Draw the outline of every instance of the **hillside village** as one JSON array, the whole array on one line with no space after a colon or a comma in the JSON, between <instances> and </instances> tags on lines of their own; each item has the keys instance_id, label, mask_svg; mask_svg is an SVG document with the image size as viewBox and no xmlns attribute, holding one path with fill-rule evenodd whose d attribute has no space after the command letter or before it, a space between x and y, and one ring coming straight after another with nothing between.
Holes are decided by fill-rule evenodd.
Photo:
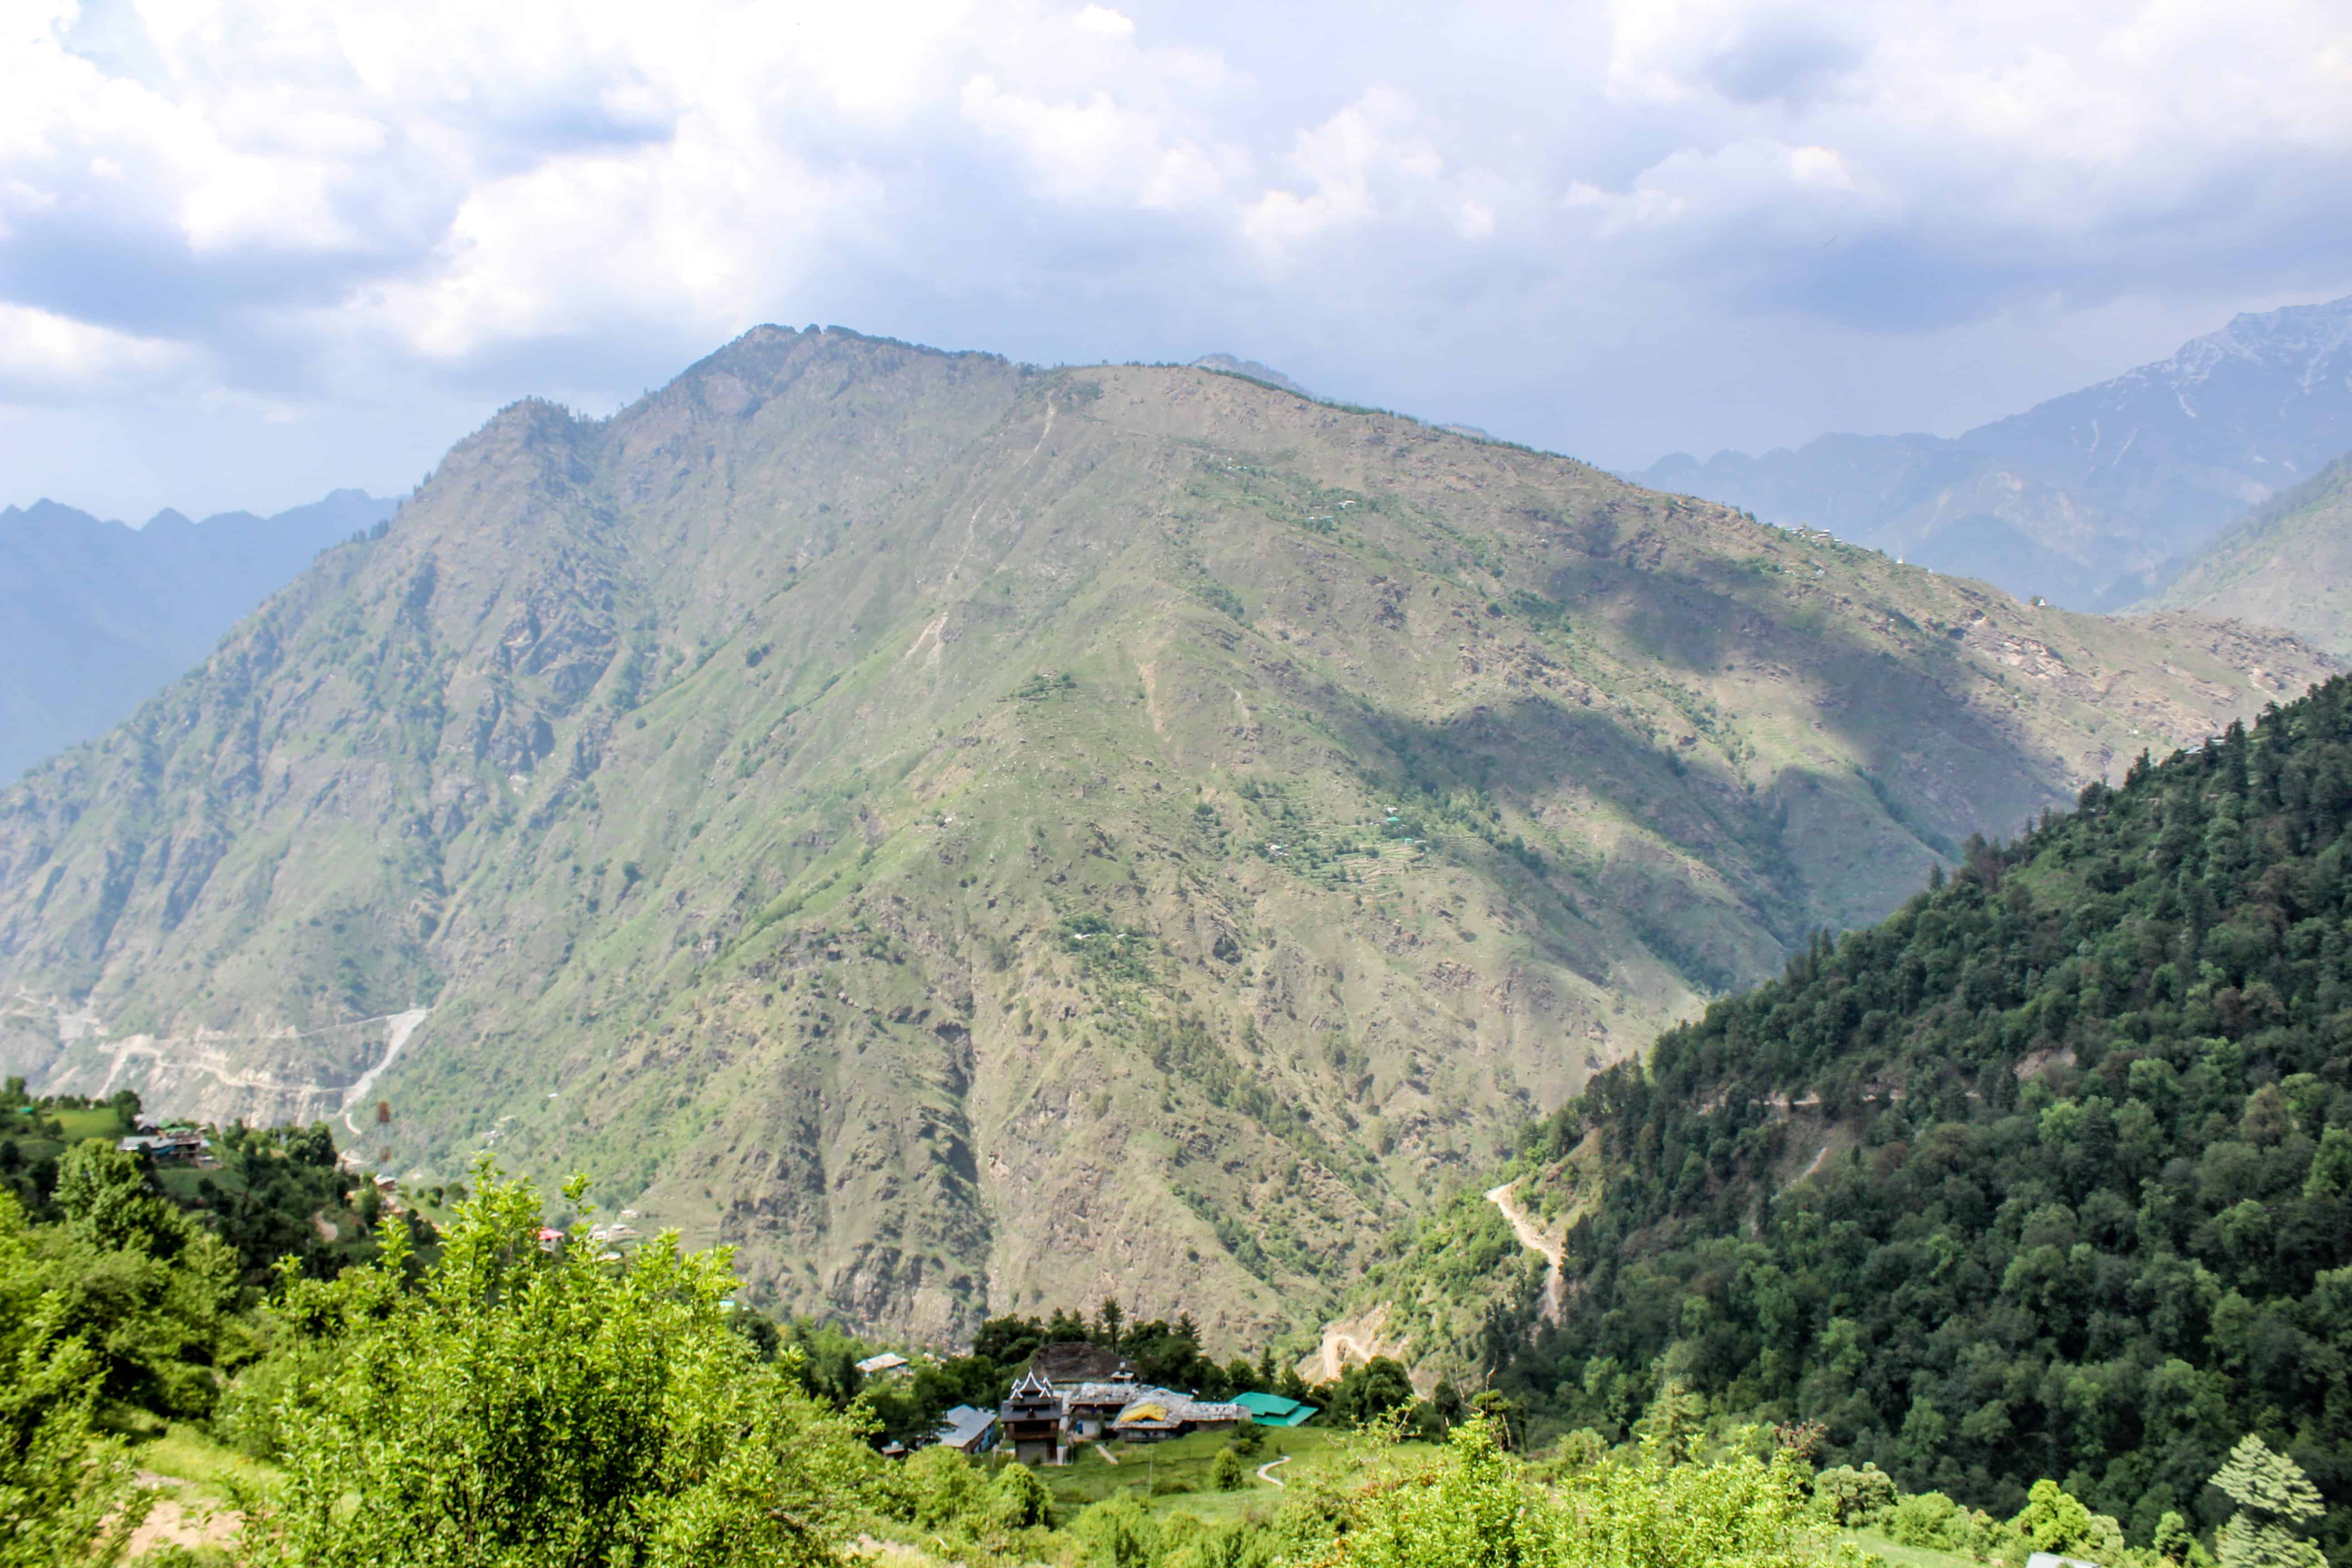
<instances>
[{"instance_id":1,"label":"hillside village","mask_svg":"<svg viewBox=\"0 0 2352 1568\"><path fill-rule=\"evenodd\" d=\"M994 1413L961 1405L947 1412L935 1441L971 1455L989 1452L1003 1442L1024 1464L1061 1466L1072 1463L1079 1445L1097 1442L1154 1443L1199 1432L1228 1432L1244 1424L1285 1427L1301 1425L1317 1413L1314 1406L1276 1394L1247 1390L1228 1400L1213 1400L1141 1381L1134 1363L1102 1346L1085 1342L1059 1342L1043 1345Z\"/></svg>"}]
</instances>

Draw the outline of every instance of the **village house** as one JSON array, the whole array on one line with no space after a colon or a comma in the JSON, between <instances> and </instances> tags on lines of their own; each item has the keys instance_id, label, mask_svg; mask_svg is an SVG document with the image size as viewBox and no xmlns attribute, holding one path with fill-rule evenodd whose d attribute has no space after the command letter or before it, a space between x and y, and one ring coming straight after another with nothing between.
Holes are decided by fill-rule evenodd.
<instances>
[{"instance_id":1,"label":"village house","mask_svg":"<svg viewBox=\"0 0 2352 1568\"><path fill-rule=\"evenodd\" d=\"M151 1133L143 1133L120 1139L118 1148L124 1152L143 1154L157 1163L209 1164L209 1142L195 1129L174 1125Z\"/></svg>"},{"instance_id":2,"label":"village house","mask_svg":"<svg viewBox=\"0 0 2352 1568\"><path fill-rule=\"evenodd\" d=\"M987 1452L994 1447L1001 1430L997 1414L967 1405L960 1405L945 1411L931 1446L952 1447L967 1455L976 1455Z\"/></svg>"},{"instance_id":3,"label":"village house","mask_svg":"<svg viewBox=\"0 0 2352 1568\"><path fill-rule=\"evenodd\" d=\"M1135 1398L1110 1425L1110 1435L1128 1442L1160 1441L1201 1430L1227 1431L1250 1418L1243 1406L1235 1403L1201 1401L1179 1391L1145 1387L1137 1389Z\"/></svg>"},{"instance_id":4,"label":"village house","mask_svg":"<svg viewBox=\"0 0 2352 1568\"><path fill-rule=\"evenodd\" d=\"M1065 1406L1052 1382L1033 1369L1017 1381L998 1413L1004 1440L1013 1444L1015 1460L1026 1465L1066 1463L1068 1452L1064 1435Z\"/></svg>"},{"instance_id":5,"label":"village house","mask_svg":"<svg viewBox=\"0 0 2352 1568\"><path fill-rule=\"evenodd\" d=\"M1066 1426L1073 1438L1081 1440L1099 1437L1136 1397L1139 1385L1132 1372L1124 1372L1107 1382L1084 1382L1061 1390L1066 1410Z\"/></svg>"}]
</instances>

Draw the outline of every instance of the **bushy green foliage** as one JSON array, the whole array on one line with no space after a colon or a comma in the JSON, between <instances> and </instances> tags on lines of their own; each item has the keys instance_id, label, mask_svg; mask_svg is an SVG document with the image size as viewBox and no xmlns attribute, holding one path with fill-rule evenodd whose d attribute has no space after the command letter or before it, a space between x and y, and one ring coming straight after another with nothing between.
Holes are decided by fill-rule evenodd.
<instances>
[{"instance_id":1,"label":"bushy green foliage","mask_svg":"<svg viewBox=\"0 0 2352 1568\"><path fill-rule=\"evenodd\" d=\"M1866 1528L1883 1523L1895 1507L1896 1492L1894 1479L1870 1462L1858 1468L1843 1466L1824 1469L1813 1478L1812 1493L1824 1514L1838 1526L1848 1528Z\"/></svg>"},{"instance_id":2,"label":"bushy green foliage","mask_svg":"<svg viewBox=\"0 0 2352 1568\"><path fill-rule=\"evenodd\" d=\"M0 1189L0 1568L52 1568L52 1564L114 1562L146 1509L120 1444L97 1439L91 1421L103 1377L104 1361L68 1329L53 1271L38 1253L14 1194Z\"/></svg>"},{"instance_id":3,"label":"bushy green foliage","mask_svg":"<svg viewBox=\"0 0 2352 1568\"><path fill-rule=\"evenodd\" d=\"M541 1200L527 1184L501 1180L485 1163L437 1260L412 1285L405 1229L384 1226L382 1260L326 1283L289 1279L280 1315L330 1350L333 1366L314 1388L281 1400L283 1486L255 1500L247 1546L256 1564L686 1564L828 1563L874 1483L874 1461L855 1426L808 1397L785 1363L761 1362L747 1339L728 1330L720 1304L735 1288L725 1250L688 1255L667 1234L618 1261L601 1260L579 1225L557 1247L541 1247ZM576 1185L565 1196L585 1215Z\"/></svg>"},{"instance_id":4,"label":"bushy green foliage","mask_svg":"<svg viewBox=\"0 0 2352 1568\"><path fill-rule=\"evenodd\" d=\"M100 1397L172 1416L202 1416L211 1412L221 1374L252 1353L252 1336L236 1313L244 1290L237 1259L226 1245L152 1191L141 1163L100 1139L69 1149L60 1161L56 1203L64 1223L29 1236L57 1336L79 1342L94 1358Z\"/></svg>"},{"instance_id":5,"label":"bushy green foliage","mask_svg":"<svg viewBox=\"0 0 2352 1568\"><path fill-rule=\"evenodd\" d=\"M1349 1365L1336 1383L1318 1392L1328 1420L1340 1424L1363 1425L1413 1405L1416 1396L1407 1370L1391 1357L1375 1356L1368 1361Z\"/></svg>"},{"instance_id":6,"label":"bushy green foliage","mask_svg":"<svg viewBox=\"0 0 2352 1568\"><path fill-rule=\"evenodd\" d=\"M1714 1005L1701 1021L1662 1037L1651 1063L1608 1071L1528 1142L1520 1169L1539 1173L1595 1135L1607 1187L1568 1237L1577 1308L1497 1376L1548 1423L1622 1432L1659 1377L1703 1395L1713 1419L1818 1420L1830 1464L1877 1463L1902 1485L2010 1515L2046 1477L2147 1542L2165 1512L2220 1523L2206 1481L2240 1433L2273 1430L2324 1479L2323 1543L2352 1552L2352 1499L2326 1489L2352 1472L2352 1435L2339 1394L2352 1368L2352 1097L2346 1045L2352 1011L2352 680L2337 679L2198 751L2148 762L2005 847L1972 843L1960 868L1880 927L1811 944L1780 981Z\"/></svg>"},{"instance_id":7,"label":"bushy green foliage","mask_svg":"<svg viewBox=\"0 0 2352 1568\"><path fill-rule=\"evenodd\" d=\"M2112 1517L2096 1514L2051 1479L2037 1480L2030 1489L2027 1505L2009 1524L2026 1550L2112 1564L2125 1552L2125 1543L2119 1525Z\"/></svg>"},{"instance_id":8,"label":"bushy green foliage","mask_svg":"<svg viewBox=\"0 0 2352 1568\"><path fill-rule=\"evenodd\" d=\"M1675 1462L1654 1442L1568 1473L1551 1489L1532 1486L1524 1466L1503 1449L1491 1425L1475 1420L1458 1428L1436 1458L1378 1479L1350 1500L1339 1531L1346 1561L1379 1568L1579 1568L1635 1563L1650 1568L1793 1568L1796 1564L1859 1558L1827 1542L1808 1503L1803 1463L1784 1451L1766 1459L1743 1451L1703 1462Z\"/></svg>"},{"instance_id":9,"label":"bushy green foliage","mask_svg":"<svg viewBox=\"0 0 2352 1568\"><path fill-rule=\"evenodd\" d=\"M913 1521L928 1528L939 1528L981 1511L989 1486L959 1449L936 1446L919 1449L906 1460L901 1472L912 1507Z\"/></svg>"},{"instance_id":10,"label":"bushy green foliage","mask_svg":"<svg viewBox=\"0 0 2352 1568\"><path fill-rule=\"evenodd\" d=\"M1028 1467L1015 1460L1005 1465L991 1488L990 1509L995 1521L1004 1528L1018 1529L1051 1524L1051 1501L1044 1485Z\"/></svg>"},{"instance_id":11,"label":"bushy green foliage","mask_svg":"<svg viewBox=\"0 0 2352 1568\"><path fill-rule=\"evenodd\" d=\"M1889 1538L1904 1545L1980 1557L1993 1556L2007 1541L2003 1527L1982 1510L1968 1510L1940 1491L1901 1496L1888 1510L1880 1527Z\"/></svg>"}]
</instances>

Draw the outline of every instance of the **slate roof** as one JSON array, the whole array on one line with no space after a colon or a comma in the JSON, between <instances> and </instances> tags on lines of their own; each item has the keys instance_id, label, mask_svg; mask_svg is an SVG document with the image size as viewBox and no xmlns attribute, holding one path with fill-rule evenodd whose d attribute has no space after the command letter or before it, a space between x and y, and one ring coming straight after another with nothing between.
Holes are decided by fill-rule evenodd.
<instances>
[{"instance_id":1,"label":"slate roof","mask_svg":"<svg viewBox=\"0 0 2352 1568\"><path fill-rule=\"evenodd\" d=\"M949 1446L966 1450L997 1424L998 1417L994 1412L982 1410L967 1405L958 1405L946 1411L933 1439L933 1446Z\"/></svg>"}]
</instances>

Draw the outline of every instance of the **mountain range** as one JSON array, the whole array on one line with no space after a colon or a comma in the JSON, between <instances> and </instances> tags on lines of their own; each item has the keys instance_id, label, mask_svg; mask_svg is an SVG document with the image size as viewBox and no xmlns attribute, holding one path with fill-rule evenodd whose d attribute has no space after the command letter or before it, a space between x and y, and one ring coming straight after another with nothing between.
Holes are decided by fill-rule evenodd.
<instances>
[{"instance_id":1,"label":"mountain range","mask_svg":"<svg viewBox=\"0 0 2352 1568\"><path fill-rule=\"evenodd\" d=\"M1705 461L1674 453L1636 477L1642 484L1746 508L1768 521L1820 528L1941 572L1990 581L2014 595L2098 610L2120 609L2159 593L2189 557L2239 517L2352 451L2352 296L2331 302L2238 316L2221 331L2191 341L2168 358L1952 437L1826 435L1795 450L1718 453Z\"/></svg>"},{"instance_id":2,"label":"mountain range","mask_svg":"<svg viewBox=\"0 0 2352 1568\"><path fill-rule=\"evenodd\" d=\"M243 511L215 515L198 524L167 509L136 530L49 500L0 510L0 779L11 779L42 757L102 733L203 658L233 626L289 581L321 549L388 519L394 503L342 489L320 500L265 518Z\"/></svg>"},{"instance_id":3,"label":"mountain range","mask_svg":"<svg viewBox=\"0 0 2352 1568\"><path fill-rule=\"evenodd\" d=\"M757 329L608 420L519 402L455 448L382 534L331 547L131 719L0 790L0 1064L54 1091L138 1090L154 1110L260 1119L331 1115L373 1164L443 1179L479 1149L535 1175L589 1173L600 1205L736 1247L751 1300L942 1343L984 1314L1101 1298L1190 1312L1220 1342L1314 1322L1402 1226L1449 1202L1542 1113L1715 995L1777 973L1815 931L1879 920L1979 834L2009 835L2148 749L2191 743L2335 668L2304 644L2184 612L2122 621L2032 606L1836 540L1633 486L1580 463L1191 366L1040 369L826 330Z\"/></svg>"}]
</instances>

